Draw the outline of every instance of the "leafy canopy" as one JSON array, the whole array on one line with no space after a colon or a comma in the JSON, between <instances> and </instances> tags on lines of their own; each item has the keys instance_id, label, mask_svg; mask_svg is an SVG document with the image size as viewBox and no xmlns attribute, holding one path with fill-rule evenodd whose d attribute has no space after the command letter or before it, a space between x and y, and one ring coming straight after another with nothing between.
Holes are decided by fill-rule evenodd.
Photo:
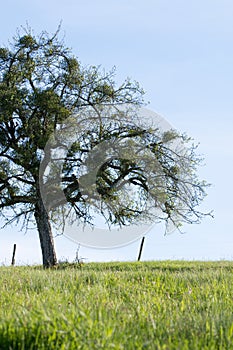
<instances>
[{"instance_id":1,"label":"leafy canopy","mask_svg":"<svg viewBox=\"0 0 233 350\"><path fill-rule=\"evenodd\" d=\"M84 67L59 38L59 30L52 36L45 32L36 37L29 28L23 35L18 34L9 47L0 48L0 204L1 212L7 223L24 218L26 227L34 213L37 201L42 196L50 217L60 228L66 219L92 223L92 209L104 216L109 224L125 225L144 220L169 220L178 226L183 222L198 222L203 215L196 209L204 197L206 184L198 179L196 170L201 161L189 139L173 131L161 132L156 126L144 124L138 117L138 108L143 102L143 92L138 83L127 79L118 87L114 82L115 70L107 72L96 66ZM14 212L9 218L9 208Z\"/></svg>"}]
</instances>

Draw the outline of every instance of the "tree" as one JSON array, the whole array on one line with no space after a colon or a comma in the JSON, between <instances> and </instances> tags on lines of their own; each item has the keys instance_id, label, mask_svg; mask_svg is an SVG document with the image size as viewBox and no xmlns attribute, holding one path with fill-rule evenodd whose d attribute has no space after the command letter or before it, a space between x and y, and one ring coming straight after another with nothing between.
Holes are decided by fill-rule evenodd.
<instances>
[{"instance_id":1,"label":"tree","mask_svg":"<svg viewBox=\"0 0 233 350\"><path fill-rule=\"evenodd\" d=\"M66 220L92 224L91 207L104 216L109 224L127 225L133 222L161 219L172 222L178 227L182 221L193 223L200 220L204 214L195 210L205 195L206 184L197 179L197 167L200 162L193 145L177 149L177 145L189 143L189 139L173 131L162 133L155 127L141 123L137 116L138 107L143 103L143 92L138 83L125 80L118 88L114 81L114 70L106 73L99 67L83 67L59 38L59 30L52 36L45 32L37 36L28 28L21 36L18 32L11 45L0 49L0 202L1 214L7 224L23 219L23 225L26 229L31 221L35 222L38 230L42 252L44 267L54 266L57 262L52 233L52 224L60 229ZM152 208L160 208L160 214L153 212ZM109 153L118 144L114 156ZM72 141L67 143L67 134Z\"/></svg>"}]
</instances>

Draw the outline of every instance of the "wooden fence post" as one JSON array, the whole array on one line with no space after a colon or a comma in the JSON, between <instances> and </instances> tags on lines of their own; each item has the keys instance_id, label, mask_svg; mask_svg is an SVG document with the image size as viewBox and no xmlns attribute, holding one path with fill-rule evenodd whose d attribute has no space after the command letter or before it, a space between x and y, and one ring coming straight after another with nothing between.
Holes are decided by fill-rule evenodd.
<instances>
[{"instance_id":1,"label":"wooden fence post","mask_svg":"<svg viewBox=\"0 0 233 350\"><path fill-rule=\"evenodd\" d=\"M11 265L14 266L15 264L15 258L16 248L16 244L14 244L13 251L12 260Z\"/></svg>"},{"instance_id":2,"label":"wooden fence post","mask_svg":"<svg viewBox=\"0 0 233 350\"><path fill-rule=\"evenodd\" d=\"M138 261L140 261L143 247L145 239L145 237L143 237L141 243L138 257Z\"/></svg>"}]
</instances>

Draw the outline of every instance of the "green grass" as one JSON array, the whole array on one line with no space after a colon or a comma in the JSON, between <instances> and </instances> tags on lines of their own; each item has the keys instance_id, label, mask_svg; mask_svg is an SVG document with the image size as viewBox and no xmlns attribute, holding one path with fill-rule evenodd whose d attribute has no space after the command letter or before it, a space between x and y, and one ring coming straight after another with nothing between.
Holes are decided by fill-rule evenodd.
<instances>
[{"instance_id":1,"label":"green grass","mask_svg":"<svg viewBox=\"0 0 233 350\"><path fill-rule=\"evenodd\" d=\"M208 349L233 349L233 262L202 262L165 261L161 262L117 263L93 263L85 264L81 267L77 265L61 265L59 269L45 270L39 267L0 267L0 350L37 349L60 349L82 350L103 349L122 349L126 350L145 349L177 350Z\"/></svg>"}]
</instances>

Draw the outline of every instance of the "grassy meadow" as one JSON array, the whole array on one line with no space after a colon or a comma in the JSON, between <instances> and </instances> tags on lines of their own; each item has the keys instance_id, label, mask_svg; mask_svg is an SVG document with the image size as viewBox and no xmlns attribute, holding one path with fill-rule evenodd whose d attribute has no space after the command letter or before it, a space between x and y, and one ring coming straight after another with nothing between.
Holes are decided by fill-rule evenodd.
<instances>
[{"instance_id":1,"label":"grassy meadow","mask_svg":"<svg viewBox=\"0 0 233 350\"><path fill-rule=\"evenodd\" d=\"M63 350L122 349L126 350L145 349L161 350L224 349L233 349L233 262L204 262L162 261L160 262L113 263L88 263L81 266L77 264L62 264L56 269L45 270L39 266L23 267L0 267L0 350L32 349Z\"/></svg>"}]
</instances>

